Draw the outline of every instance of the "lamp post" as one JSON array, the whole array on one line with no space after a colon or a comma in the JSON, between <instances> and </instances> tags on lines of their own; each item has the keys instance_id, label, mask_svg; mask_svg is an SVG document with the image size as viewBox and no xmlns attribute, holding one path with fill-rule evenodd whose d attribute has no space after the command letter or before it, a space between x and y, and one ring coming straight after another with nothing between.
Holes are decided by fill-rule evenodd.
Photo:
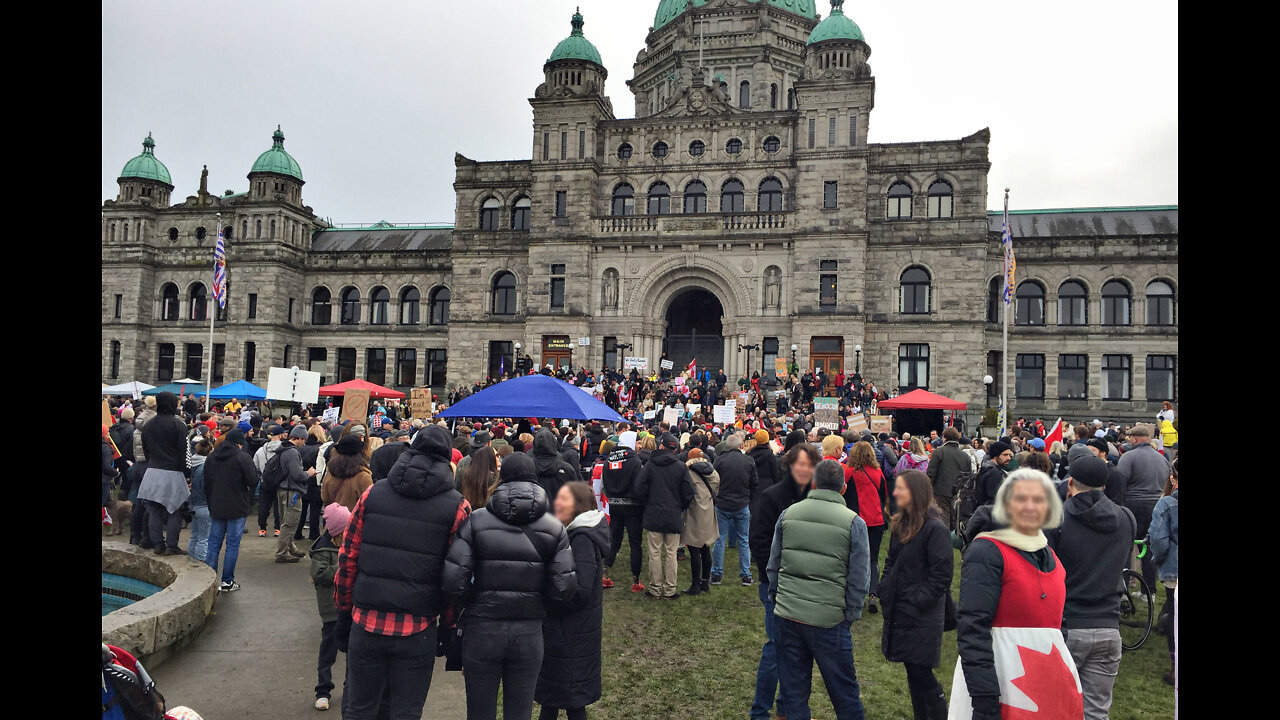
<instances>
[{"instance_id":1,"label":"lamp post","mask_svg":"<svg viewBox=\"0 0 1280 720\"><path fill-rule=\"evenodd\" d=\"M521 343L517 341L514 344L514 356L513 365L517 376L523 373L524 370L520 352L522 347Z\"/></svg>"},{"instance_id":2,"label":"lamp post","mask_svg":"<svg viewBox=\"0 0 1280 720\"><path fill-rule=\"evenodd\" d=\"M790 346L791 356L791 364L790 373L794 374L798 373L798 366L796 358L797 352L799 348L797 344L793 344Z\"/></svg>"},{"instance_id":3,"label":"lamp post","mask_svg":"<svg viewBox=\"0 0 1280 720\"><path fill-rule=\"evenodd\" d=\"M862 348L860 344L855 345L855 374L858 374L860 377L860 356Z\"/></svg>"},{"instance_id":4,"label":"lamp post","mask_svg":"<svg viewBox=\"0 0 1280 720\"><path fill-rule=\"evenodd\" d=\"M991 386L995 379L989 374L983 376L982 381L986 389L986 396L984 399L984 408L989 406L989 401L991 397ZM985 418L985 411L984 416Z\"/></svg>"},{"instance_id":5,"label":"lamp post","mask_svg":"<svg viewBox=\"0 0 1280 720\"><path fill-rule=\"evenodd\" d=\"M620 363L619 370L623 370L623 360L625 355L625 351L630 349L634 346L628 343L619 343L615 345L616 349L619 353L618 357Z\"/></svg>"},{"instance_id":6,"label":"lamp post","mask_svg":"<svg viewBox=\"0 0 1280 720\"><path fill-rule=\"evenodd\" d=\"M761 349L759 343L750 345L740 344L737 346L740 351L745 350L747 354L746 361L746 373L747 377L750 377L751 368L750 361L750 352L753 350L757 350Z\"/></svg>"}]
</instances>

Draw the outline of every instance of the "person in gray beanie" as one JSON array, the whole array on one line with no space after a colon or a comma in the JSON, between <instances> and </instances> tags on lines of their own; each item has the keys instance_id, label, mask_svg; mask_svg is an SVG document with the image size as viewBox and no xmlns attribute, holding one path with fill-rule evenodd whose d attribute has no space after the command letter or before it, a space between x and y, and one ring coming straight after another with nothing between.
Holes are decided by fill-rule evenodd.
<instances>
[{"instance_id":1,"label":"person in gray beanie","mask_svg":"<svg viewBox=\"0 0 1280 720\"><path fill-rule=\"evenodd\" d=\"M301 496L307 492L307 482L317 473L313 467L304 471L299 449L306 443L307 429L301 425L295 425L289 433L288 438L277 447L274 455L278 457L279 477L276 493L277 505L282 516L275 558L276 563L291 563L300 561L307 554L295 545L294 535L300 521L301 509ZM272 470L271 459L268 460L264 473L264 482Z\"/></svg>"}]
</instances>

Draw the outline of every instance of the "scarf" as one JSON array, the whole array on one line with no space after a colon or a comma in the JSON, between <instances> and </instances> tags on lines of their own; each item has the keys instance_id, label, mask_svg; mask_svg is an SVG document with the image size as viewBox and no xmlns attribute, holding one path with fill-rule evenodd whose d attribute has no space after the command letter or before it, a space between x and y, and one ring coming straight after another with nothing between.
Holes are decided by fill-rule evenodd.
<instances>
[{"instance_id":1,"label":"scarf","mask_svg":"<svg viewBox=\"0 0 1280 720\"><path fill-rule=\"evenodd\" d=\"M1047 539L1042 530L1035 536L1029 536L1010 528L1004 528L998 530L980 533L977 538L988 538L1001 542L1018 550L1033 552L1043 549L1047 546Z\"/></svg>"}]
</instances>

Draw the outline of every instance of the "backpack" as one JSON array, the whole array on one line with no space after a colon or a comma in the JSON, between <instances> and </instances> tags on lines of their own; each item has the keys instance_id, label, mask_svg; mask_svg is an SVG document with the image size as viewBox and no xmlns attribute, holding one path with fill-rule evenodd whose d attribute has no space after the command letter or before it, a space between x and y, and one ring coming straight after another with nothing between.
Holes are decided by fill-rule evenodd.
<instances>
[{"instance_id":1,"label":"backpack","mask_svg":"<svg viewBox=\"0 0 1280 720\"><path fill-rule=\"evenodd\" d=\"M953 490L953 496L954 500L951 507L951 525L960 536L964 536L964 532L969 520L977 509L976 495L978 474L971 471L962 471L955 479Z\"/></svg>"},{"instance_id":2,"label":"backpack","mask_svg":"<svg viewBox=\"0 0 1280 720\"><path fill-rule=\"evenodd\" d=\"M262 473L262 479L263 491L273 493L277 490L284 478L286 473L281 461L281 456L284 454L283 449L279 449L267 462Z\"/></svg>"},{"instance_id":3,"label":"backpack","mask_svg":"<svg viewBox=\"0 0 1280 720\"><path fill-rule=\"evenodd\" d=\"M104 718L122 718L126 720L163 720L166 707L165 701L144 667L132 655L118 647L102 644L102 709Z\"/></svg>"},{"instance_id":4,"label":"backpack","mask_svg":"<svg viewBox=\"0 0 1280 720\"><path fill-rule=\"evenodd\" d=\"M125 446L122 435L121 426L118 422L109 428L109 436L112 441L118 450L123 454ZM132 445L130 445L130 449L132 449Z\"/></svg>"}]
</instances>

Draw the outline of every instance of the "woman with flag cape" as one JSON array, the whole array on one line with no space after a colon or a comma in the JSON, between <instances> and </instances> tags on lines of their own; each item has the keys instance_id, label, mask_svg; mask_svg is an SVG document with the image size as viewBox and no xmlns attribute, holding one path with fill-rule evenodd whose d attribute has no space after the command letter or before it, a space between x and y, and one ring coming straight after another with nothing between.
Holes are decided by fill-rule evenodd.
<instances>
[{"instance_id":1,"label":"woman with flag cape","mask_svg":"<svg viewBox=\"0 0 1280 720\"><path fill-rule=\"evenodd\" d=\"M964 555L957 618L959 661L955 666L949 720L1082 720L1083 698L1079 675L1060 629L1066 596L1065 571L1042 530L1055 528L1062 522L1062 503L1048 475L1025 467L1010 474L1000 486L993 504L992 520L1003 529L980 533Z\"/></svg>"}]
</instances>

